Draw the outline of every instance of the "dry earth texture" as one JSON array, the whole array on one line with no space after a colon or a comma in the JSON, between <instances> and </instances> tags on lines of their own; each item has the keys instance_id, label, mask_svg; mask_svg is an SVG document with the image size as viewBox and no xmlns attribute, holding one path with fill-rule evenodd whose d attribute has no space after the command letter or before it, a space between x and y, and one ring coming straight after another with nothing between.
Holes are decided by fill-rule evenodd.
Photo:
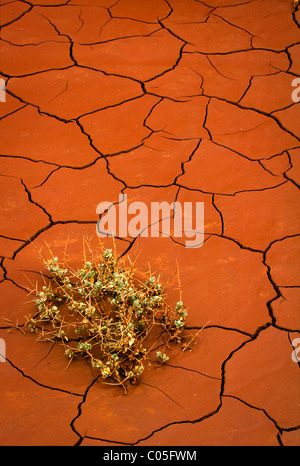
<instances>
[{"instance_id":1,"label":"dry earth texture","mask_svg":"<svg viewBox=\"0 0 300 466\"><path fill-rule=\"evenodd\" d=\"M1 0L0 77L6 82L6 101L0 103L1 225L0 237L1 275L0 289L1 305L0 337L7 359L0 363L1 378L0 445L299 445L299 365L296 346L299 342L300 263L299 259L300 237L300 103L292 100L293 81L300 76L300 8L285 0ZM82 257L82 238L87 235L96 247L97 204L103 201L118 203L120 193L127 194L128 202L205 202L204 243L200 248L186 248L183 239L170 234L159 237L121 237L116 239L118 254L135 259L140 270L150 268L167 286L168 298L174 305L178 300L177 269L178 265L183 299L188 311L187 327L196 331L204 326L191 353L174 349L170 360L163 365L154 364L124 396L121 387L104 385L96 370L80 359L69 364L60 345L37 342L34 334L22 332L26 317L34 309L28 289L42 283L43 266L37 254L47 244L58 257L65 251L72 264L79 264ZM111 247L111 238L104 238L104 247Z\"/></svg>"}]
</instances>

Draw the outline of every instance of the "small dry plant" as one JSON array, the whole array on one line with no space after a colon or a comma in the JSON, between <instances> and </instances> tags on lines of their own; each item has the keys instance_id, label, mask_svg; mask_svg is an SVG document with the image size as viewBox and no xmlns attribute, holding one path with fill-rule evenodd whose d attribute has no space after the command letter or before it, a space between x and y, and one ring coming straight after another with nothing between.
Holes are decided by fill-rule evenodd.
<instances>
[{"instance_id":1,"label":"small dry plant","mask_svg":"<svg viewBox=\"0 0 300 466\"><path fill-rule=\"evenodd\" d=\"M41 341L60 341L64 346L67 358L87 357L94 368L99 368L101 377L108 380L113 378L115 383L123 385L127 381L132 383L136 382L150 360L149 353L160 347L163 335L164 349L172 342L182 342L182 350L189 349L195 335L188 344L183 336L187 313L182 301L177 302L175 309L171 309L165 300L164 287L150 272L142 275L142 280L138 278L137 270L131 262L125 264L125 259L118 258L114 249L105 249L100 245L99 252L92 251L91 259L86 260L86 254L81 268L74 270L65 261L61 263L51 252L51 259L43 259L45 266L52 278L39 290L34 290L35 297L34 301L37 308L35 315L28 317L26 323L30 331L38 334ZM156 359L164 364L169 358L163 351L156 351Z\"/></svg>"}]
</instances>

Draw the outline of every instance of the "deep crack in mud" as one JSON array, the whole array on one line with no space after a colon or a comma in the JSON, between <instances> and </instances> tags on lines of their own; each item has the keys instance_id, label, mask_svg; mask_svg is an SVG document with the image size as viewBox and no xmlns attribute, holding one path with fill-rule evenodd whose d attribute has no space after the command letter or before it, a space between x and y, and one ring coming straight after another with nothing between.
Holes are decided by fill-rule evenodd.
<instances>
[{"instance_id":1,"label":"deep crack in mud","mask_svg":"<svg viewBox=\"0 0 300 466\"><path fill-rule=\"evenodd\" d=\"M2 402L0 444L5 445L179 445L186 445L299 445L299 365L292 360L293 342L299 335L299 206L300 104L292 101L292 80L300 75L300 13L290 0L235 0L116 0L20 0L1 4L0 76L6 83L6 102L0 102L2 218L0 237L1 273L1 305L0 337L5 340L7 362L0 365ZM175 354L170 364L153 369L123 398L119 388L105 386L83 361L68 365L58 345L51 347L22 332L25 314L32 312L31 296L26 293L43 274L37 253L47 243L55 250L65 250L77 262L81 256L83 234L95 235L97 204L103 200L118 204L118 193L128 194L128 201L205 202L204 245L189 251L180 238L166 235L162 238L129 237L115 239L120 256L137 257L141 268L148 264L170 284L170 300L176 302L177 295L173 288L178 263L185 302L189 309L189 327L199 329L205 325L191 354Z\"/></svg>"}]
</instances>

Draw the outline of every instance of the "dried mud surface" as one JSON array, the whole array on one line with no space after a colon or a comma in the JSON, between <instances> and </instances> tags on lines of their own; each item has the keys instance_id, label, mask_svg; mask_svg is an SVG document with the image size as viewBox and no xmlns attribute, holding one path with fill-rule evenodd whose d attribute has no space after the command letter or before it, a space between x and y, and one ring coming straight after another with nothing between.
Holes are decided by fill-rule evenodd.
<instances>
[{"instance_id":1,"label":"dried mud surface","mask_svg":"<svg viewBox=\"0 0 300 466\"><path fill-rule=\"evenodd\" d=\"M300 14L289 0L1 0L0 77L6 81L6 102L0 102L1 225L0 238L0 287L1 309L0 336L6 343L6 362L0 364L1 378L0 445L299 445L299 363L292 361L293 341L300 336L299 307L300 271L299 262L300 104L291 101L292 80L300 74ZM83 234L95 237L96 205L103 201L118 202L120 192L126 193L129 201L205 202L205 242L201 248L186 248L182 239L173 236L125 238L115 240L119 253L135 258L142 269L150 262L152 270L176 288L176 269L179 265L183 299L189 310L188 327L202 330L192 352L184 353L174 349L169 362L164 367L154 364L124 398L121 388L105 385L83 360L68 365L60 346L35 342L35 336L15 329L13 323L23 324L33 307L26 289L40 279L41 264L36 253L47 242L57 255L68 245L68 254L76 263L81 255ZM179 299L177 290L169 292L171 303Z\"/></svg>"}]
</instances>

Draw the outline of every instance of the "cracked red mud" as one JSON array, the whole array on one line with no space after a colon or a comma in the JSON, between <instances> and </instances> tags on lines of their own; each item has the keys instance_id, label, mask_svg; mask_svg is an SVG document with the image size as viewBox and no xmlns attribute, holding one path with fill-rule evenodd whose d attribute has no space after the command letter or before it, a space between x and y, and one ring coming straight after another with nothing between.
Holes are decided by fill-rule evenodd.
<instances>
[{"instance_id":1,"label":"cracked red mud","mask_svg":"<svg viewBox=\"0 0 300 466\"><path fill-rule=\"evenodd\" d=\"M299 263L300 103L292 101L292 81L300 75L300 7L294 11L293 0L92 0L2 0L1 7L0 76L6 83L6 102L0 102L0 156L1 194L0 269L1 309L0 336L5 342L7 362L0 363L1 379L0 445L299 445L299 363L292 357L295 339L300 337L299 304L300 274ZM83 360L68 365L60 345L35 342L35 336L14 328L15 322L22 326L33 307L26 290L41 280L42 265L36 253L47 242L57 256L66 248L74 265L80 260L84 233L96 244L97 204L103 201L118 202L120 192L127 194L129 201L205 202L204 241L202 248L186 249L183 239L171 236L116 239L117 252L135 258L140 268L150 267L167 282L170 302L178 301L176 270L179 265L183 299L189 311L188 327L202 329L192 353L175 352L165 366L152 366L124 398L120 388L105 385Z\"/></svg>"}]
</instances>

